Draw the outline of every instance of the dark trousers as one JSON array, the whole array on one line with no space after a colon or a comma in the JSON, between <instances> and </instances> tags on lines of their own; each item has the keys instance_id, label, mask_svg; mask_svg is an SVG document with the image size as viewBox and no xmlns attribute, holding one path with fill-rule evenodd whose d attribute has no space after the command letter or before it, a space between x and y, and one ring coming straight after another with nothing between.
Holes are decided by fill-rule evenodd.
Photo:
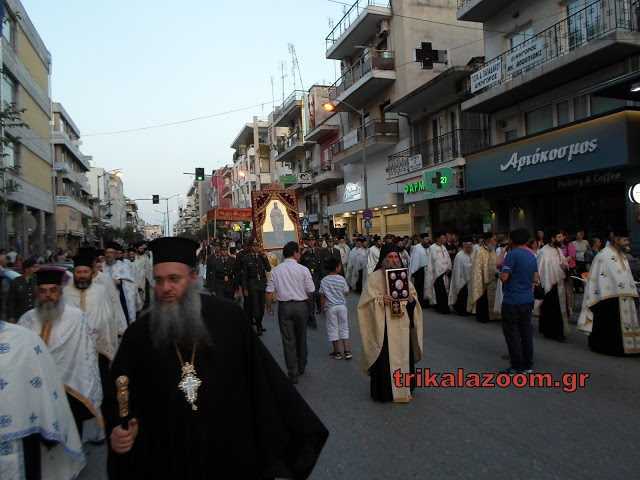
<instances>
[{"instance_id":1,"label":"dark trousers","mask_svg":"<svg viewBox=\"0 0 640 480\"><path fill-rule=\"evenodd\" d=\"M307 362L308 349L307 351L306 332L310 305L308 301L278 302L278 316L279 326L283 344L284 356L289 378L293 380L297 380L298 376L304 372Z\"/></svg>"},{"instance_id":2,"label":"dark trousers","mask_svg":"<svg viewBox=\"0 0 640 480\"><path fill-rule=\"evenodd\" d=\"M313 279L315 287L315 291L313 295L309 297L307 301L309 306L308 315L308 327L317 328L316 311L321 309L320 296L318 292L320 284L320 280L314 274Z\"/></svg>"},{"instance_id":3,"label":"dark trousers","mask_svg":"<svg viewBox=\"0 0 640 480\"><path fill-rule=\"evenodd\" d=\"M265 290L249 290L249 297L245 297L245 301L249 300L248 301L250 305L250 312L251 316L255 321L256 327L258 331L262 328L262 319L264 315L265 305Z\"/></svg>"},{"instance_id":4,"label":"dark trousers","mask_svg":"<svg viewBox=\"0 0 640 480\"><path fill-rule=\"evenodd\" d=\"M448 303L448 297L445 285L443 280L446 273L439 276L436 280L434 286L436 297L436 301L437 303L436 308L439 313L444 314L450 314L450 309Z\"/></svg>"},{"instance_id":5,"label":"dark trousers","mask_svg":"<svg viewBox=\"0 0 640 480\"><path fill-rule=\"evenodd\" d=\"M519 305L514 305L502 304L502 322L503 332L508 348L511 359L511 369L519 371L532 368L533 348L533 333L531 319L533 307L533 303Z\"/></svg>"},{"instance_id":6,"label":"dark trousers","mask_svg":"<svg viewBox=\"0 0 640 480\"><path fill-rule=\"evenodd\" d=\"M356 287L355 290L357 293L361 293L362 291L362 287L364 270L360 270L359 273L359 277L356 283Z\"/></svg>"},{"instance_id":7,"label":"dark trousers","mask_svg":"<svg viewBox=\"0 0 640 480\"><path fill-rule=\"evenodd\" d=\"M424 297L424 267L417 270L414 274L413 279L414 277L414 286L416 290L417 294L417 298L419 303L421 307L425 308L429 306L429 300Z\"/></svg>"}]
</instances>

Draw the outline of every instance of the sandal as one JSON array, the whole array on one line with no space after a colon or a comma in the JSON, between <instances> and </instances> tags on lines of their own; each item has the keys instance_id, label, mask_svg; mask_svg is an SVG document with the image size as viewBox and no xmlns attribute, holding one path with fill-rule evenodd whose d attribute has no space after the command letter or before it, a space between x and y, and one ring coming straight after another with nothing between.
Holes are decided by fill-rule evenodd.
<instances>
[{"instance_id":1,"label":"sandal","mask_svg":"<svg viewBox=\"0 0 640 480\"><path fill-rule=\"evenodd\" d=\"M337 360L342 358L341 353L339 352L331 352L330 355L330 357Z\"/></svg>"},{"instance_id":2,"label":"sandal","mask_svg":"<svg viewBox=\"0 0 640 480\"><path fill-rule=\"evenodd\" d=\"M345 351L344 352L345 359L351 359L352 357L351 351L347 350Z\"/></svg>"}]
</instances>

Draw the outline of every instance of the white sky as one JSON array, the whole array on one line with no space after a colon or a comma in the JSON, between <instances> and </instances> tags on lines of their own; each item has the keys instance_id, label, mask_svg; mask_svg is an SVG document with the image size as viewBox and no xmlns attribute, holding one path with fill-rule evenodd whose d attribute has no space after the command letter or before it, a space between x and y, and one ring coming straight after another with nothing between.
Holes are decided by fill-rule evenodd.
<instances>
[{"instance_id":1,"label":"white sky","mask_svg":"<svg viewBox=\"0 0 640 480\"><path fill-rule=\"evenodd\" d=\"M328 24L330 17L337 25L343 14L343 5L329 0L245 0L241 1L197 0L178 2L163 0L113 0L102 2L87 0L22 0L23 6L52 56L52 100L62 104L80 130L83 154L93 156L92 166L123 170L124 194L131 199L150 198L153 193L167 198L182 192L183 197L168 201L170 210L177 209L178 200L183 201L193 176L182 174L204 166L206 173L232 162L232 151L229 146L244 124L255 115L266 117L272 108L272 77L276 105L281 104L283 98L280 62L285 62L285 97L293 91L292 60L287 43L294 43L305 90L315 83L331 85L336 79L336 63L325 59L325 39L331 29ZM253 106L242 111L178 125L119 134L97 135L102 133L146 127L223 113ZM148 201L139 201L140 215L148 223L162 223L164 216L151 210L165 210L166 202L154 206ZM300 79L296 73L296 88L301 89Z\"/></svg>"}]
</instances>

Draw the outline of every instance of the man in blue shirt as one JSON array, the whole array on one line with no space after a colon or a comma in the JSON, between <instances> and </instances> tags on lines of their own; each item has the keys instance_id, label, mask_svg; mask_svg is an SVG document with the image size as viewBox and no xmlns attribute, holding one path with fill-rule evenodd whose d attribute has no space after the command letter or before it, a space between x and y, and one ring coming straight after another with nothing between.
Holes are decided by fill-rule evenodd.
<instances>
[{"instance_id":1,"label":"man in blue shirt","mask_svg":"<svg viewBox=\"0 0 640 480\"><path fill-rule=\"evenodd\" d=\"M533 342L531 317L534 303L532 284L539 281L536 258L532 252L524 247L530 236L526 229L517 229L510 232L510 249L504 260L500 278L503 283L502 317L503 331L511 359L511 367L500 372L511 375L518 373L532 373Z\"/></svg>"}]
</instances>

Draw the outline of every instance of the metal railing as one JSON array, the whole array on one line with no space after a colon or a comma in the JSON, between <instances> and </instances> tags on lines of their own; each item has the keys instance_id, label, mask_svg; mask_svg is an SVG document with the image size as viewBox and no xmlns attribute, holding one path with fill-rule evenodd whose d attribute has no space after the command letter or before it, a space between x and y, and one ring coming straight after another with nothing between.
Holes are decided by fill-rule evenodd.
<instances>
[{"instance_id":1,"label":"metal railing","mask_svg":"<svg viewBox=\"0 0 640 480\"><path fill-rule=\"evenodd\" d=\"M358 83L364 76L373 70L385 70L390 71L395 69L395 52L387 50L377 50L369 49L330 87L330 98L335 99L353 85Z\"/></svg>"},{"instance_id":2,"label":"metal railing","mask_svg":"<svg viewBox=\"0 0 640 480\"><path fill-rule=\"evenodd\" d=\"M365 123L365 131L366 139L376 136L397 137L399 136L398 119L375 119ZM345 151L344 144L344 136L331 145L332 156ZM362 142L362 131L361 127L357 127L357 144Z\"/></svg>"},{"instance_id":3,"label":"metal railing","mask_svg":"<svg viewBox=\"0 0 640 480\"><path fill-rule=\"evenodd\" d=\"M385 170L389 176L388 178L394 178L411 173L409 162L409 158L419 154L422 155L422 169L458 158L463 157L488 146L488 138L486 130L477 129L469 130L458 129L388 157L388 165Z\"/></svg>"},{"instance_id":4,"label":"metal railing","mask_svg":"<svg viewBox=\"0 0 640 480\"><path fill-rule=\"evenodd\" d=\"M520 75L531 68L561 56L610 32L618 29L631 31L638 30L640 0L597 0L558 23L535 35L521 44L490 60L474 71L471 75L493 62L501 60L501 79L474 92L478 92L509 80ZM526 67L508 73L506 60L511 55L534 44L540 40L542 41L542 50L539 61L532 63L528 63Z\"/></svg>"},{"instance_id":5,"label":"metal railing","mask_svg":"<svg viewBox=\"0 0 640 480\"><path fill-rule=\"evenodd\" d=\"M285 112L294 102L302 100L305 94L304 90L294 90L284 101L282 105L275 111L273 117L274 121L281 117Z\"/></svg>"},{"instance_id":6,"label":"metal railing","mask_svg":"<svg viewBox=\"0 0 640 480\"><path fill-rule=\"evenodd\" d=\"M370 6L384 7L389 8L391 2L387 0L357 0L347 11L340 21L335 26L326 38L326 49L329 50L338 39L351 27L352 23L356 21L360 14L366 10Z\"/></svg>"}]
</instances>

